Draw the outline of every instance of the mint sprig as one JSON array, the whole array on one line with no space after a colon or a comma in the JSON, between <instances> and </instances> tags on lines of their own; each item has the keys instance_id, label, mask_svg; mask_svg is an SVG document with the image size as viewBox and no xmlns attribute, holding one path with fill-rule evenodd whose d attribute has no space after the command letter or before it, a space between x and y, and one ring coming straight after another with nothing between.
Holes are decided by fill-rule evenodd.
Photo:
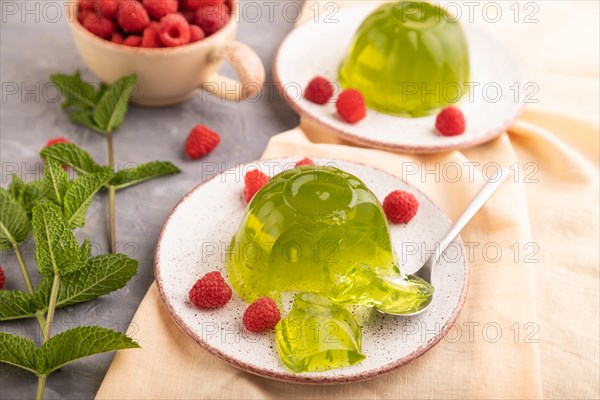
<instances>
[{"instance_id":1,"label":"mint sprig","mask_svg":"<svg viewBox=\"0 0 600 400\"><path fill-rule=\"evenodd\" d=\"M115 191L158 177L180 172L179 168L167 161L155 161L119 171L114 171L113 132L123 124L128 108L130 97L135 87L136 75L125 76L108 85L101 85L98 89L92 84L81 79L80 72L76 71L73 75L59 74L52 75L51 79L62 92L64 100L62 107L74 123L85 126L104 135L107 143L108 167L101 167L83 150L72 144L58 144L45 149L41 153L42 157L53 159L62 164L68 165L80 174L98 172L102 169L107 170L116 176L104 185L108 190L109 216L108 221L111 247L114 253L116 246L115 206ZM80 221L77 217L71 222L77 227Z\"/></svg>"}]
</instances>

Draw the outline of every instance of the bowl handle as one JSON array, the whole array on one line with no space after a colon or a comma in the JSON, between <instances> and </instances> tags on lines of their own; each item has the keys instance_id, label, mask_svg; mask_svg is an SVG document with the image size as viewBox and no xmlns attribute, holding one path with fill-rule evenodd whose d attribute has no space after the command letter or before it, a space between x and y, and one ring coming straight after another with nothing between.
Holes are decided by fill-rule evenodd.
<instances>
[{"instance_id":1,"label":"bowl handle","mask_svg":"<svg viewBox=\"0 0 600 400\"><path fill-rule=\"evenodd\" d=\"M222 59L226 60L235 70L240 80L238 81L217 74L211 77L209 82L204 82L200 85L202 89L225 100L238 102L252 96L256 95L263 86L265 78L265 69L258 55L248 46L240 42L234 41L226 45L217 52L210 56L210 62L217 62Z\"/></svg>"}]
</instances>

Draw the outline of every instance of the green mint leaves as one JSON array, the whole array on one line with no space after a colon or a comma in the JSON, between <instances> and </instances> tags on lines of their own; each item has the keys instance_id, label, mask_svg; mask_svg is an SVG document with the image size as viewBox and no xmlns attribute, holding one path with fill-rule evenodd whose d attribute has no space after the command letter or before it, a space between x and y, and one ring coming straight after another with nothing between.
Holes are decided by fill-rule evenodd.
<instances>
[{"instance_id":1,"label":"green mint leaves","mask_svg":"<svg viewBox=\"0 0 600 400\"><path fill-rule=\"evenodd\" d=\"M6 250L25 240L31 229L30 224L26 210L18 200L13 197L9 191L0 188L0 250Z\"/></svg>"},{"instance_id":2,"label":"green mint leaves","mask_svg":"<svg viewBox=\"0 0 600 400\"><path fill-rule=\"evenodd\" d=\"M109 329L95 326L86 326L84 327L77 327L58 334L47 341L40 347L36 347L33 341L17 336L0 332L0 341L3 345L0 349L0 361L28 370L38 375L47 375L67 364L81 358L96 354L123 349L139 348L138 344L126 335Z\"/></svg>"},{"instance_id":3,"label":"green mint leaves","mask_svg":"<svg viewBox=\"0 0 600 400\"><path fill-rule=\"evenodd\" d=\"M136 79L135 75L130 75L122 78L116 81L107 88L102 95L96 105L93 115L93 120L96 126L103 131L107 132L111 132L120 127L124 120L125 115L127 111L129 98L134 88Z\"/></svg>"}]
</instances>

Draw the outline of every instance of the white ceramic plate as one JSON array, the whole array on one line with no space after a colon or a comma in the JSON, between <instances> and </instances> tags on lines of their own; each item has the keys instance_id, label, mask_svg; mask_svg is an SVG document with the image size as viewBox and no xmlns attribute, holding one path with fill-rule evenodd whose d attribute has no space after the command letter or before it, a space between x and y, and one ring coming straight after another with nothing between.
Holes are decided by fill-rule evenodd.
<instances>
[{"instance_id":1,"label":"white ceramic plate","mask_svg":"<svg viewBox=\"0 0 600 400\"><path fill-rule=\"evenodd\" d=\"M337 22L325 21L304 23L293 30L281 44L274 62L273 70L277 85L283 96L300 115L310 119L346 140L374 148L415 153L430 153L465 148L493 139L504 131L516 120L522 108L526 89L526 76L512 54L489 35L469 25L463 25L470 51L472 91L464 96L459 105L465 116L467 123L466 133L458 136L446 137L438 135L435 130L435 115L417 118L407 118L392 116L369 109L365 119L356 124L348 124L338 117L335 108L336 95L328 104L321 106L305 100L302 94L309 81L317 75L321 75L336 83L338 67L345 55L355 32L361 23L379 3L345 8L336 13Z\"/></svg>"},{"instance_id":2,"label":"white ceramic plate","mask_svg":"<svg viewBox=\"0 0 600 400\"><path fill-rule=\"evenodd\" d=\"M242 197L244 173L253 168L259 168L270 176L292 166L299 159L278 159L240 165L198 186L183 198L167 219L162 230L155 253L155 277L162 299L175 322L204 348L235 366L252 373L270 378L301 383L339 383L365 379L384 373L411 361L435 345L445 334L457 318L465 299L467 284L467 271L464 248L458 238L448 250L434 271L433 282L436 290L434 300L427 312L415 317L384 316L374 311L358 320L363 326L363 352L367 357L363 362L350 367L316 373L295 374L286 369L280 361L273 333L252 334L244 330L242 319L247 304L236 295L224 308L208 311L198 310L188 301L188 291L199 278L208 272L218 270L226 277L224 257L226 249L240 222L247 205ZM421 207L414 218L408 225L391 225L392 242L399 256L402 270L408 273L414 272L426 258L426 254L451 226L448 217L421 192L385 172L360 164L336 160L314 159L320 165L334 165L362 179L381 201L390 192L397 189L409 191L417 197Z\"/></svg>"}]
</instances>

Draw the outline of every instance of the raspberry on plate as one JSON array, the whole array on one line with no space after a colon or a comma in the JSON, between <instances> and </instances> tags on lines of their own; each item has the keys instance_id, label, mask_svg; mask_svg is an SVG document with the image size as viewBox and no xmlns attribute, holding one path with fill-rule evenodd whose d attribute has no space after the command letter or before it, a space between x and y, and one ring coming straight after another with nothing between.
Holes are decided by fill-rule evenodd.
<instances>
[{"instance_id":1,"label":"raspberry on plate","mask_svg":"<svg viewBox=\"0 0 600 400\"><path fill-rule=\"evenodd\" d=\"M110 39L115 32L116 28L114 22L108 18L100 17L102 18L88 16L83 18L82 24L87 30L95 35L104 39Z\"/></svg>"},{"instance_id":2,"label":"raspberry on plate","mask_svg":"<svg viewBox=\"0 0 600 400\"><path fill-rule=\"evenodd\" d=\"M417 213L419 206L418 200L411 194L404 191L396 190L387 195L383 203L383 208L386 215L389 220L394 223L408 223Z\"/></svg>"},{"instance_id":3,"label":"raspberry on plate","mask_svg":"<svg viewBox=\"0 0 600 400\"><path fill-rule=\"evenodd\" d=\"M137 35L130 35L123 40L122 44L127 46L136 47L140 47L142 43L142 37Z\"/></svg>"},{"instance_id":4,"label":"raspberry on plate","mask_svg":"<svg viewBox=\"0 0 600 400\"><path fill-rule=\"evenodd\" d=\"M214 131L203 125L196 125L189 133L185 143L185 150L188 156L192 159L198 159L204 156L214 150L220 142L220 136Z\"/></svg>"},{"instance_id":5,"label":"raspberry on plate","mask_svg":"<svg viewBox=\"0 0 600 400\"><path fill-rule=\"evenodd\" d=\"M270 179L267 175L256 169L254 169L247 172L244 178L244 184L245 184L243 193L245 199L248 204L254 196Z\"/></svg>"},{"instance_id":6,"label":"raspberry on plate","mask_svg":"<svg viewBox=\"0 0 600 400\"><path fill-rule=\"evenodd\" d=\"M150 16L155 19L159 20L163 17L169 14L176 13L178 9L179 5L177 0L143 0L143 5Z\"/></svg>"},{"instance_id":7,"label":"raspberry on plate","mask_svg":"<svg viewBox=\"0 0 600 400\"><path fill-rule=\"evenodd\" d=\"M189 299L196 307L206 309L212 309L224 306L232 297L232 291L223 278L220 272L214 271L205 275L195 283L189 292Z\"/></svg>"},{"instance_id":8,"label":"raspberry on plate","mask_svg":"<svg viewBox=\"0 0 600 400\"><path fill-rule=\"evenodd\" d=\"M314 161L309 158L306 158L306 157L302 159L295 163L295 167L304 166L314 165L315 164Z\"/></svg>"},{"instance_id":9,"label":"raspberry on plate","mask_svg":"<svg viewBox=\"0 0 600 400\"><path fill-rule=\"evenodd\" d=\"M358 90L352 89L346 89L340 94L336 103L336 108L340 116L347 122L352 123L356 123L363 119L366 115L366 108L363 96Z\"/></svg>"},{"instance_id":10,"label":"raspberry on plate","mask_svg":"<svg viewBox=\"0 0 600 400\"><path fill-rule=\"evenodd\" d=\"M152 21L143 31L141 47L148 48L155 48L162 47L162 43L159 37L159 23Z\"/></svg>"},{"instance_id":11,"label":"raspberry on plate","mask_svg":"<svg viewBox=\"0 0 600 400\"><path fill-rule=\"evenodd\" d=\"M218 4L203 4L196 10L195 19L196 25L198 25L204 32L208 36L209 36L221 29L228 23L230 15L229 16L230 11L228 6L224 3Z\"/></svg>"},{"instance_id":12,"label":"raspberry on plate","mask_svg":"<svg viewBox=\"0 0 600 400\"><path fill-rule=\"evenodd\" d=\"M190 43L196 42L201 40L205 38L205 36L206 36L204 32L199 26L195 25L190 25Z\"/></svg>"},{"instance_id":13,"label":"raspberry on plate","mask_svg":"<svg viewBox=\"0 0 600 400\"><path fill-rule=\"evenodd\" d=\"M5 275L1 265L0 266L0 289L3 289L5 284Z\"/></svg>"},{"instance_id":14,"label":"raspberry on plate","mask_svg":"<svg viewBox=\"0 0 600 400\"><path fill-rule=\"evenodd\" d=\"M306 88L304 93L304 97L308 100L314 103L322 105L327 103L330 100L334 93L334 88L330 81L325 78L321 76L317 76L311 80Z\"/></svg>"},{"instance_id":15,"label":"raspberry on plate","mask_svg":"<svg viewBox=\"0 0 600 400\"><path fill-rule=\"evenodd\" d=\"M160 19L159 34L160 39L164 46L173 47L183 45L190 42L190 29L187 20L180 14L169 14Z\"/></svg>"},{"instance_id":16,"label":"raspberry on plate","mask_svg":"<svg viewBox=\"0 0 600 400\"><path fill-rule=\"evenodd\" d=\"M146 10L141 3L134 0L124 0L120 2L117 12L117 21L119 25L125 32L132 33L141 33L149 23L150 19Z\"/></svg>"},{"instance_id":17,"label":"raspberry on plate","mask_svg":"<svg viewBox=\"0 0 600 400\"><path fill-rule=\"evenodd\" d=\"M243 322L247 330L251 332L258 332L268 330L274 328L281 318L279 310L274 300L269 297L263 297L253 302L246 310L243 316Z\"/></svg>"},{"instance_id":18,"label":"raspberry on plate","mask_svg":"<svg viewBox=\"0 0 600 400\"><path fill-rule=\"evenodd\" d=\"M439 133L444 136L454 136L462 134L465 132L466 124L464 116L459 108L452 106L448 106L441 111L437 116L435 126Z\"/></svg>"}]
</instances>

